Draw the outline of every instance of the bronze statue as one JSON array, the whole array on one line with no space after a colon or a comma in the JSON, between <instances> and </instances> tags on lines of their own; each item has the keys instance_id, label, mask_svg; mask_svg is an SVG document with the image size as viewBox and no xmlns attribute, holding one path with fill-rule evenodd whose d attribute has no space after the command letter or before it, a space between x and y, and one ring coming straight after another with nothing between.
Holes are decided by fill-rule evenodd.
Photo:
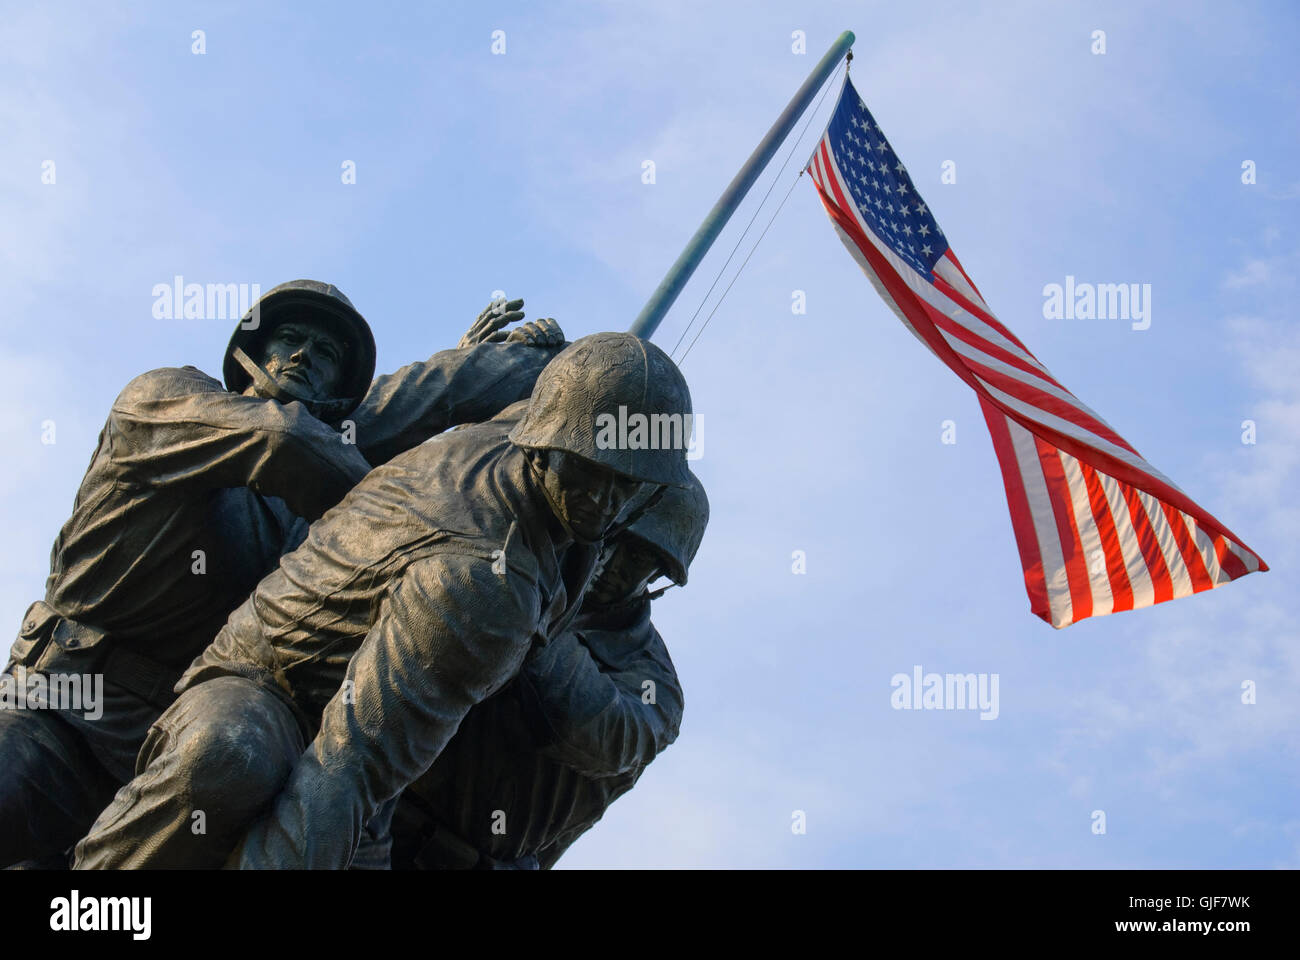
<instances>
[{"instance_id":1,"label":"bronze statue","mask_svg":"<svg viewBox=\"0 0 1300 960\"><path fill-rule=\"evenodd\" d=\"M28 609L5 673L104 675L104 714L93 721L67 709L0 711L0 864L58 856L82 836L119 787L131 778L147 730L174 699L173 687L185 666L206 647L226 619L285 553L303 541L308 523L334 505L369 469L452 425L486 418L529 394L537 375L562 344L562 333L549 319L505 334L500 327L522 317L520 301L495 303L478 318L459 346L372 382L376 351L369 327L347 298L329 284L304 279L278 286L262 297L233 333L223 366L226 386L192 367L151 371L133 380L114 403L68 520L54 544L45 599Z\"/></svg>"},{"instance_id":2,"label":"bronze statue","mask_svg":"<svg viewBox=\"0 0 1300 960\"><path fill-rule=\"evenodd\" d=\"M514 677L533 645L562 636L574 620L599 556L602 539L614 537L634 516L619 517L632 500L649 508L641 487L689 486L684 446L654 449L603 446L595 441L598 418L629 410L644 417L689 417L690 396L679 370L659 348L628 333L586 336L565 349L540 375L521 421L495 420L442 434L370 472L233 614L177 685L181 695L152 728L140 754L139 775L107 807L77 848L77 866L220 866L234 849L233 864L245 867L345 867L378 808L430 768L467 713ZM206 832L190 829L200 811Z\"/></svg>"}]
</instances>

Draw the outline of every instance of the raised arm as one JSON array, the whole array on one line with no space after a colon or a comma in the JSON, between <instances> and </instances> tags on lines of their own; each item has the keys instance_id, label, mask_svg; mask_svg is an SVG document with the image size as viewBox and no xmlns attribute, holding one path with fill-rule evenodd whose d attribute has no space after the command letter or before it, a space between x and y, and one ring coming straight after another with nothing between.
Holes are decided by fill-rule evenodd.
<instances>
[{"instance_id":1,"label":"raised arm","mask_svg":"<svg viewBox=\"0 0 1300 960\"><path fill-rule=\"evenodd\" d=\"M282 498L294 513L312 521L336 503L369 471L369 465L354 445L347 444L339 434L309 414L300 403L285 403L229 393L219 382L192 368L155 370L132 381L114 403L107 426L110 457L125 482L155 487L170 486L182 492L245 486L263 494Z\"/></svg>"},{"instance_id":2,"label":"raised arm","mask_svg":"<svg viewBox=\"0 0 1300 960\"><path fill-rule=\"evenodd\" d=\"M415 362L391 374L378 377L350 419L354 422L358 449L376 466L455 425L488 420L506 406L528 397L541 370L565 345L562 331L552 319L532 322L507 334L499 330L500 325L524 314L513 309L523 301L500 302L511 311L493 315L491 306L477 319L456 349L441 351L425 361Z\"/></svg>"}]
</instances>

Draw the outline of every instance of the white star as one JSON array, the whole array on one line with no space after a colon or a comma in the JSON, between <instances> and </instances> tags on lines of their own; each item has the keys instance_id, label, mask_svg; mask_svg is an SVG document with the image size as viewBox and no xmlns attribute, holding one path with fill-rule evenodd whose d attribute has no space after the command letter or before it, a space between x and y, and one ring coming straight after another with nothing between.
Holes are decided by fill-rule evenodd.
<instances>
[{"instance_id":1,"label":"white star","mask_svg":"<svg viewBox=\"0 0 1300 960\"><path fill-rule=\"evenodd\" d=\"M932 252L931 248L928 244L921 247L921 251L924 256L929 257Z\"/></svg>"},{"instance_id":2,"label":"white star","mask_svg":"<svg viewBox=\"0 0 1300 960\"><path fill-rule=\"evenodd\" d=\"M873 189L879 191L880 187L880 182L874 179L871 181Z\"/></svg>"},{"instance_id":3,"label":"white star","mask_svg":"<svg viewBox=\"0 0 1300 960\"><path fill-rule=\"evenodd\" d=\"M905 172L905 168L903 164L902 164L900 160L894 169L898 172L901 173Z\"/></svg>"},{"instance_id":4,"label":"white star","mask_svg":"<svg viewBox=\"0 0 1300 960\"><path fill-rule=\"evenodd\" d=\"M883 152L886 148L886 145L884 141L881 141L881 143L877 144L875 149L879 152Z\"/></svg>"},{"instance_id":5,"label":"white star","mask_svg":"<svg viewBox=\"0 0 1300 960\"><path fill-rule=\"evenodd\" d=\"M908 188L905 182L900 182L898 188L900 194L905 194Z\"/></svg>"},{"instance_id":6,"label":"white star","mask_svg":"<svg viewBox=\"0 0 1300 960\"><path fill-rule=\"evenodd\" d=\"M916 209L917 213L922 215L926 213L926 205L923 203L919 203Z\"/></svg>"},{"instance_id":7,"label":"white star","mask_svg":"<svg viewBox=\"0 0 1300 960\"><path fill-rule=\"evenodd\" d=\"M859 122L856 116L851 114L850 119L854 127L859 127Z\"/></svg>"},{"instance_id":8,"label":"white star","mask_svg":"<svg viewBox=\"0 0 1300 960\"><path fill-rule=\"evenodd\" d=\"M904 234L910 236L912 232L911 227L905 224L903 228Z\"/></svg>"},{"instance_id":9,"label":"white star","mask_svg":"<svg viewBox=\"0 0 1300 960\"><path fill-rule=\"evenodd\" d=\"M929 228L927 224L922 223L919 228L919 232L921 236L928 236L929 232Z\"/></svg>"}]
</instances>

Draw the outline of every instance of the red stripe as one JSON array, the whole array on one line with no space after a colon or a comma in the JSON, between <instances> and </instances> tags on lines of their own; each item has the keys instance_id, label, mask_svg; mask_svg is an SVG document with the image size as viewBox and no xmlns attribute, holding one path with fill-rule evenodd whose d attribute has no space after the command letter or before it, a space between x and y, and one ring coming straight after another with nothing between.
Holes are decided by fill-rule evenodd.
<instances>
[{"instance_id":1,"label":"red stripe","mask_svg":"<svg viewBox=\"0 0 1300 960\"><path fill-rule=\"evenodd\" d=\"M1212 589L1215 585L1208 572L1203 558L1193 542L1192 537L1181 514L1167 503L1158 501L1164 514L1172 529L1181 554L1190 576L1195 594L1208 589Z\"/></svg>"},{"instance_id":2,"label":"red stripe","mask_svg":"<svg viewBox=\"0 0 1300 960\"><path fill-rule=\"evenodd\" d=\"M1037 538L1028 502L1006 419L997 407L980 396L981 407L1001 469L1013 529L1020 554L1026 589L1031 605L1031 611L1050 624L1051 614Z\"/></svg>"},{"instance_id":3,"label":"red stripe","mask_svg":"<svg viewBox=\"0 0 1300 960\"><path fill-rule=\"evenodd\" d=\"M1040 438L1034 437L1035 444L1052 507L1065 564L1072 606L1072 623L1093 615L1093 598L1082 543L1076 525L1072 499L1058 450Z\"/></svg>"},{"instance_id":4,"label":"red stripe","mask_svg":"<svg viewBox=\"0 0 1300 960\"><path fill-rule=\"evenodd\" d=\"M1213 540L1220 566L1231 579L1246 575L1249 571L1239 558L1230 550L1222 537L1218 537Z\"/></svg>"},{"instance_id":5,"label":"red stripe","mask_svg":"<svg viewBox=\"0 0 1300 960\"><path fill-rule=\"evenodd\" d=\"M1110 506L1095 470L1087 462L1079 461L1087 489L1091 510L1105 556L1107 572L1114 601L1113 612L1133 609L1134 597Z\"/></svg>"},{"instance_id":6,"label":"red stripe","mask_svg":"<svg viewBox=\"0 0 1300 960\"><path fill-rule=\"evenodd\" d=\"M1172 578L1159 544L1158 538L1137 492L1131 485L1120 483L1119 488L1128 506L1131 521L1137 535L1139 548L1147 567L1148 574L1152 580L1154 591L1153 603L1160 603L1173 599L1173 589Z\"/></svg>"}]
</instances>

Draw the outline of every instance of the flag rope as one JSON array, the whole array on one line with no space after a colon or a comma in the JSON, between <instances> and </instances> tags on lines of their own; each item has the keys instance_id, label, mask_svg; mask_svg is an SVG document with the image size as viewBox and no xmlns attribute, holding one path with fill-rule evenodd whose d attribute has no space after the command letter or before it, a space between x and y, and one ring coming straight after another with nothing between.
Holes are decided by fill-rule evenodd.
<instances>
[{"instance_id":1,"label":"flag rope","mask_svg":"<svg viewBox=\"0 0 1300 960\"><path fill-rule=\"evenodd\" d=\"M817 114L829 91L834 87L839 68L825 86L816 104L808 113L808 118L796 137L782 165L729 254L669 355L675 355L694 325L697 318L765 205L775 186L783 176L791 158L804 138L813 119ZM803 168L792 183L790 189L745 259L689 345L676 361L681 364L723 301L757 248L804 172ZM851 53L842 66L846 69Z\"/></svg>"},{"instance_id":2,"label":"flag rope","mask_svg":"<svg viewBox=\"0 0 1300 960\"><path fill-rule=\"evenodd\" d=\"M732 287L743 271L749 260L760 244L804 173L802 169L799 174L791 184L790 188L767 224L719 299L693 339L676 363L682 364L689 353L726 297Z\"/></svg>"}]
</instances>

